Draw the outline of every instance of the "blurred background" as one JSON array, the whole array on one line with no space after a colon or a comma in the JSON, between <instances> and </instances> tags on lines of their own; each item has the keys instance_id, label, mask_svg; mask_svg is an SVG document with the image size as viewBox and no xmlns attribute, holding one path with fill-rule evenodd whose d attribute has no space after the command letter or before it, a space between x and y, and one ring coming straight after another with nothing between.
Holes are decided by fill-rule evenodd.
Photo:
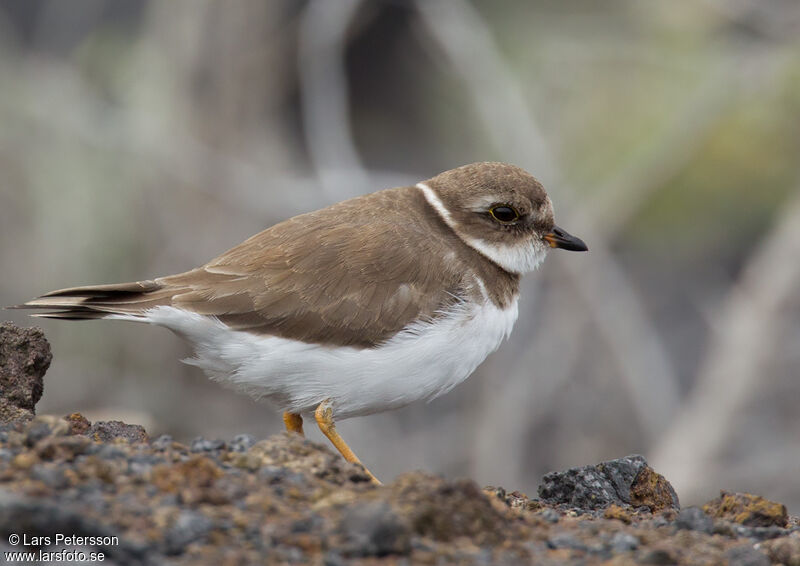
<instances>
[{"instance_id":1,"label":"blurred background","mask_svg":"<svg viewBox=\"0 0 800 566\"><path fill-rule=\"evenodd\" d=\"M191 269L281 219L376 189L412 183L470 161L503 160L528 168L548 187L560 226L588 241L589 254L552 253L539 271L524 278L519 320L513 337L459 388L434 402L341 423L339 430L372 471L387 482L403 471L419 469L534 493L543 473L640 452L675 485L684 504L703 502L722 489L756 492L800 510L800 4L792 0L699 0L694 2L422 0L415 1L200 1L4 0L0 5L0 305L17 304L54 288L150 278ZM177 361L191 352L167 330L114 322L74 323L30 320L23 311L3 311L1 319L43 327L55 351L39 412L127 420L187 442L197 435L227 439L245 431L260 438L283 430L279 412L208 382L198 370Z\"/></svg>"}]
</instances>

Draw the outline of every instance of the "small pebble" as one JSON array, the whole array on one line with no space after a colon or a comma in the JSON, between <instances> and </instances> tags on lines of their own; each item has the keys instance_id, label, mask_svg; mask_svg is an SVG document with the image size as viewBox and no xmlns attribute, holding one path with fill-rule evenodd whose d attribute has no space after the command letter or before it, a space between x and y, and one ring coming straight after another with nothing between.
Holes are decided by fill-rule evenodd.
<instances>
[{"instance_id":1,"label":"small pebble","mask_svg":"<svg viewBox=\"0 0 800 566\"><path fill-rule=\"evenodd\" d=\"M172 447L173 441L173 436L166 434L161 435L150 443L154 450L164 451Z\"/></svg>"},{"instance_id":2,"label":"small pebble","mask_svg":"<svg viewBox=\"0 0 800 566\"><path fill-rule=\"evenodd\" d=\"M26 430L25 444L28 446L32 446L52 434L52 429L47 422L35 422Z\"/></svg>"},{"instance_id":3,"label":"small pebble","mask_svg":"<svg viewBox=\"0 0 800 566\"><path fill-rule=\"evenodd\" d=\"M45 484L49 488L57 490L66 488L69 484L62 470L57 468L39 465L33 468L30 475L33 479L38 480Z\"/></svg>"},{"instance_id":4,"label":"small pebble","mask_svg":"<svg viewBox=\"0 0 800 566\"><path fill-rule=\"evenodd\" d=\"M144 452L142 453L137 453L131 454L128 458L129 462L137 463L154 465L163 462L163 459L153 454Z\"/></svg>"},{"instance_id":5,"label":"small pebble","mask_svg":"<svg viewBox=\"0 0 800 566\"><path fill-rule=\"evenodd\" d=\"M505 501L506 495L506 490L501 487L487 486L485 489L486 491L493 492L495 496L501 500Z\"/></svg>"},{"instance_id":6,"label":"small pebble","mask_svg":"<svg viewBox=\"0 0 800 566\"><path fill-rule=\"evenodd\" d=\"M252 435L248 434L240 434L235 436L233 440L229 445L229 450L236 452L246 452L256 443L256 439Z\"/></svg>"},{"instance_id":7,"label":"small pebble","mask_svg":"<svg viewBox=\"0 0 800 566\"><path fill-rule=\"evenodd\" d=\"M151 454L142 453L131 455L128 459L128 469L131 474L139 479L148 479L154 466L161 462L158 458Z\"/></svg>"},{"instance_id":8,"label":"small pebble","mask_svg":"<svg viewBox=\"0 0 800 566\"><path fill-rule=\"evenodd\" d=\"M211 452L223 449L225 446L225 442L219 439L209 440L202 437L196 437L191 443L190 449L192 453L205 452Z\"/></svg>"},{"instance_id":9,"label":"small pebble","mask_svg":"<svg viewBox=\"0 0 800 566\"><path fill-rule=\"evenodd\" d=\"M662 527L666 526L670 524L670 521L666 518L662 516L657 516L652 520L652 524L654 528Z\"/></svg>"},{"instance_id":10,"label":"small pebble","mask_svg":"<svg viewBox=\"0 0 800 566\"><path fill-rule=\"evenodd\" d=\"M284 483L297 486L301 486L306 485L307 481L306 477L301 473L289 470L289 469L272 466L263 466L258 471L258 475L269 484L272 485Z\"/></svg>"},{"instance_id":11,"label":"small pebble","mask_svg":"<svg viewBox=\"0 0 800 566\"><path fill-rule=\"evenodd\" d=\"M712 534L720 535L732 538L736 538L737 535L732 526L732 524L727 521L723 520L715 521L713 530Z\"/></svg>"},{"instance_id":12,"label":"small pebble","mask_svg":"<svg viewBox=\"0 0 800 566\"><path fill-rule=\"evenodd\" d=\"M547 522L555 524L560 520L560 515L555 509L548 508L541 512L540 515Z\"/></svg>"},{"instance_id":13,"label":"small pebble","mask_svg":"<svg viewBox=\"0 0 800 566\"><path fill-rule=\"evenodd\" d=\"M299 564L307 562L303 552L301 549L293 546L285 547L285 564Z\"/></svg>"},{"instance_id":14,"label":"small pebble","mask_svg":"<svg viewBox=\"0 0 800 566\"><path fill-rule=\"evenodd\" d=\"M758 551L751 545L743 545L731 549L726 552L726 556L731 566L769 566L771 563L770 559L763 553Z\"/></svg>"},{"instance_id":15,"label":"small pebble","mask_svg":"<svg viewBox=\"0 0 800 566\"><path fill-rule=\"evenodd\" d=\"M288 475L289 471L285 468L284 468L269 465L261 467L258 471L259 478L265 480L268 484L280 483Z\"/></svg>"},{"instance_id":16,"label":"small pebble","mask_svg":"<svg viewBox=\"0 0 800 566\"><path fill-rule=\"evenodd\" d=\"M290 528L290 532L295 533L308 533L312 532L316 529L321 529L324 523L321 517L317 515L309 517L307 517L293 522Z\"/></svg>"},{"instance_id":17,"label":"small pebble","mask_svg":"<svg viewBox=\"0 0 800 566\"><path fill-rule=\"evenodd\" d=\"M142 462L130 461L128 465L128 469L131 474L136 477L141 479L145 479L149 478L152 471L153 465L148 463Z\"/></svg>"},{"instance_id":18,"label":"small pebble","mask_svg":"<svg viewBox=\"0 0 800 566\"><path fill-rule=\"evenodd\" d=\"M103 444L96 453L99 458L106 459L118 459L127 457L127 453L120 448L112 444Z\"/></svg>"},{"instance_id":19,"label":"small pebble","mask_svg":"<svg viewBox=\"0 0 800 566\"><path fill-rule=\"evenodd\" d=\"M16 468L26 470L31 468L35 464L39 461L38 457L34 453L28 452L22 452L14 457L12 461L12 465Z\"/></svg>"},{"instance_id":20,"label":"small pebble","mask_svg":"<svg viewBox=\"0 0 800 566\"><path fill-rule=\"evenodd\" d=\"M664 549L654 549L644 554L638 559L638 563L652 565L661 566L676 565L677 561L673 554Z\"/></svg>"},{"instance_id":21,"label":"small pebble","mask_svg":"<svg viewBox=\"0 0 800 566\"><path fill-rule=\"evenodd\" d=\"M105 498L102 488L101 488L96 484L85 484L77 487L79 498L82 504L92 508L99 513L106 513L111 503Z\"/></svg>"},{"instance_id":22,"label":"small pebble","mask_svg":"<svg viewBox=\"0 0 800 566\"><path fill-rule=\"evenodd\" d=\"M618 532L611 538L611 546L614 551L619 553L636 550L639 546L640 543L638 538L628 533L622 532Z\"/></svg>"},{"instance_id":23,"label":"small pebble","mask_svg":"<svg viewBox=\"0 0 800 566\"><path fill-rule=\"evenodd\" d=\"M733 523L732 528L738 537L744 537L759 540L767 540L787 535L787 530L777 526L763 527L752 527Z\"/></svg>"},{"instance_id":24,"label":"small pebble","mask_svg":"<svg viewBox=\"0 0 800 566\"><path fill-rule=\"evenodd\" d=\"M687 530L703 532L707 534L711 534L714 528L713 519L706 514L700 507L687 507L680 511L675 521L676 528L680 530Z\"/></svg>"},{"instance_id":25,"label":"small pebble","mask_svg":"<svg viewBox=\"0 0 800 566\"><path fill-rule=\"evenodd\" d=\"M372 502L355 505L346 511L340 526L345 542L342 550L345 555L360 557L374 556L379 557L391 555L405 555L411 552L411 529L395 512L390 506L382 502Z\"/></svg>"},{"instance_id":26,"label":"small pebble","mask_svg":"<svg viewBox=\"0 0 800 566\"><path fill-rule=\"evenodd\" d=\"M559 533L547 539L547 543L550 548L557 549L586 550L587 546L573 535L568 533Z\"/></svg>"},{"instance_id":27,"label":"small pebble","mask_svg":"<svg viewBox=\"0 0 800 566\"><path fill-rule=\"evenodd\" d=\"M194 511L186 510L180 512L174 524L167 531L164 538L165 552L170 555L180 554L188 544L201 538L211 531L214 525L213 521L204 515Z\"/></svg>"},{"instance_id":28,"label":"small pebble","mask_svg":"<svg viewBox=\"0 0 800 566\"><path fill-rule=\"evenodd\" d=\"M104 444L97 443L93 442L90 443L90 444L86 446L85 450L85 454L90 455L96 454L103 448Z\"/></svg>"}]
</instances>

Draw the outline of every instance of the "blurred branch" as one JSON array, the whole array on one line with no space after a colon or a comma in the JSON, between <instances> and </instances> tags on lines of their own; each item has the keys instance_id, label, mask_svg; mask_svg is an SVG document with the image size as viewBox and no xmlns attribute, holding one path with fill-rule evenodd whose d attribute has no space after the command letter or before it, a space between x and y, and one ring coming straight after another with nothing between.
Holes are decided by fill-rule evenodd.
<instances>
[{"instance_id":1,"label":"blurred branch","mask_svg":"<svg viewBox=\"0 0 800 566\"><path fill-rule=\"evenodd\" d=\"M80 38L87 29L91 29L101 18L105 3L101 0L83 0L79 6L57 0L46 0L41 6L33 32L32 44L43 50L61 51L75 42L76 38Z\"/></svg>"},{"instance_id":2,"label":"blurred branch","mask_svg":"<svg viewBox=\"0 0 800 566\"><path fill-rule=\"evenodd\" d=\"M550 147L528 106L524 91L495 41L490 29L479 13L469 2L462 0L417 0L415 5L430 36L449 61L463 84L484 126L484 132L504 159L536 172L537 177L553 187L559 180L554 157Z\"/></svg>"},{"instance_id":3,"label":"blurred branch","mask_svg":"<svg viewBox=\"0 0 800 566\"><path fill-rule=\"evenodd\" d=\"M581 227L590 226L608 239L613 239L628 223L653 194L668 183L670 179L683 170L722 120L747 91L761 91L773 88L777 78L794 56L793 49L775 50L769 52L736 50L736 54L709 72L703 82L680 108L664 121L664 128L650 137L650 142L613 179L594 190L574 212L574 218Z\"/></svg>"},{"instance_id":4,"label":"blurred branch","mask_svg":"<svg viewBox=\"0 0 800 566\"><path fill-rule=\"evenodd\" d=\"M333 201L340 200L370 191L369 180L360 158L352 136L345 58L349 25L362 4L362 0L316 0L309 3L303 15L299 31L299 54L298 58L305 139L313 167L319 176L323 189Z\"/></svg>"},{"instance_id":5,"label":"blurred branch","mask_svg":"<svg viewBox=\"0 0 800 566\"><path fill-rule=\"evenodd\" d=\"M418 0L416 5L429 33L453 65L469 92L484 124L484 129L501 152L523 166L535 159L535 173L555 184L562 180L548 144L527 107L521 88L493 39L486 23L469 3L461 0L443 1ZM595 326L614 352L623 374L623 382L630 389L636 414L646 434L652 437L664 427L677 406L677 380L658 336L624 271L607 249L601 233L589 239L592 250L588 259L573 262L557 260L581 295L583 305L595 321ZM527 411L510 411L506 403L486 402L483 418L485 423L504 422L504 435L523 440L530 423ZM481 459L489 452L496 453L502 443L490 442L478 447ZM502 449L509 462L518 461L518 445ZM515 397L505 390L492 395L507 401ZM507 387L513 390L512 380L507 380ZM575 356L575 350L564 355ZM567 187L561 185L562 192L567 192Z\"/></svg>"},{"instance_id":6,"label":"blurred branch","mask_svg":"<svg viewBox=\"0 0 800 566\"><path fill-rule=\"evenodd\" d=\"M589 225L608 239L612 239L623 229L646 202L674 176L679 173L694 156L720 121L730 110L732 103L738 100L738 90L731 88L731 81L735 74L738 61L733 61L712 70L690 98L671 116L663 121L663 129L650 137L646 147L641 149L635 159L628 159L624 168L616 173L612 180L603 184L585 197L585 204L578 206L575 215L576 224L583 227Z\"/></svg>"},{"instance_id":7,"label":"blurred branch","mask_svg":"<svg viewBox=\"0 0 800 566\"><path fill-rule=\"evenodd\" d=\"M699 478L714 474L713 465L725 439L733 429L738 411L761 383L761 371L772 350L772 346L780 332L774 323L784 305L800 286L800 197L800 186L782 209L781 215L769 234L752 254L742 271L741 277L727 295L717 325L712 328L710 342L693 389L674 425L654 452L653 463L676 487L690 498L694 495Z\"/></svg>"},{"instance_id":8,"label":"blurred branch","mask_svg":"<svg viewBox=\"0 0 800 566\"><path fill-rule=\"evenodd\" d=\"M589 242L605 242L616 237L643 205L674 176L682 170L746 90L770 89L789 55L788 49L782 58L771 52L767 58L763 52L747 55L740 53L716 68L681 108L664 121L666 126L654 136L646 148L608 183L597 189L573 210L573 220ZM596 302L586 302L587 308L599 310L596 320L628 320L629 324L613 325L613 332L604 334L619 364L629 369L622 374L634 395L634 404L647 403L636 410L639 414L655 412L656 418L648 419L656 425L648 431L648 438L657 438L678 407L678 392L677 381L666 353L655 331L643 327L641 323L648 318L640 303L628 298L637 296L628 279L603 248L592 245L592 254L581 264L566 258L561 262L563 268L571 272L576 285L588 287L583 293L588 296L596 286L605 290ZM649 380L643 381L636 376L656 372ZM629 309L628 315L620 318L619 314ZM668 373L662 373L663 368L670 368ZM598 277L606 281L598 285ZM627 288L623 294L618 291Z\"/></svg>"},{"instance_id":9,"label":"blurred branch","mask_svg":"<svg viewBox=\"0 0 800 566\"><path fill-rule=\"evenodd\" d=\"M750 33L754 31L771 39L780 41L793 40L798 36L798 28L800 28L800 11L796 2L760 2L753 0L703 0L703 3L711 8L719 15L727 20L731 28L738 28L741 33Z\"/></svg>"},{"instance_id":10,"label":"blurred branch","mask_svg":"<svg viewBox=\"0 0 800 566\"><path fill-rule=\"evenodd\" d=\"M71 99L82 102L82 106L74 108L72 113L65 113L59 107L45 103L46 92L32 92L27 105L20 108L24 119L70 137L77 142L98 148L112 149L148 163L147 169L178 181L173 187L188 186L194 192L200 192L248 216L259 217L275 208L263 198L264 170L258 165L238 156L213 149L182 130L171 128L166 123L151 130L129 115L130 109L110 105L87 86L75 68L63 66L57 68L44 65L35 70L28 70L32 74L42 73L38 78L28 78L35 84L57 83L60 90L70 90ZM300 204L314 194L316 185L313 179L300 175L278 175L271 173L270 185L286 187L283 199L296 200ZM211 169L219 170L226 181L225 192L212 190L207 183L206 172ZM129 122L140 124L139 128L127 127ZM105 125L101 128L96 125L101 122Z\"/></svg>"}]
</instances>

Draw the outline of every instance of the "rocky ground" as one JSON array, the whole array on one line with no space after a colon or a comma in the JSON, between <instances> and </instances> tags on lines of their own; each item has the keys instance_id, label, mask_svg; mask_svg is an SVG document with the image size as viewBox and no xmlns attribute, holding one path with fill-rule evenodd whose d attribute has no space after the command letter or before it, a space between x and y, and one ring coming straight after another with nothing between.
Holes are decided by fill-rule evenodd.
<instances>
[{"instance_id":1,"label":"rocky ground","mask_svg":"<svg viewBox=\"0 0 800 566\"><path fill-rule=\"evenodd\" d=\"M0 334L0 551L41 551L103 552L105 564L310 564L331 566L349 564L667 564L800 565L800 523L781 505L750 494L725 493L701 507L680 508L677 495L667 481L636 456L546 475L535 499L498 487L480 487L469 479L447 480L420 472L405 474L389 485L373 486L360 468L346 462L326 448L295 435L280 435L259 441L245 434L228 441L197 439L187 446L164 436L151 440L142 427L116 422L91 423L77 413L65 417L33 415L42 390L42 378L50 362L49 346L40 331L2 324ZM97 538L56 544L56 535ZM27 539L13 545L13 535Z\"/></svg>"}]
</instances>

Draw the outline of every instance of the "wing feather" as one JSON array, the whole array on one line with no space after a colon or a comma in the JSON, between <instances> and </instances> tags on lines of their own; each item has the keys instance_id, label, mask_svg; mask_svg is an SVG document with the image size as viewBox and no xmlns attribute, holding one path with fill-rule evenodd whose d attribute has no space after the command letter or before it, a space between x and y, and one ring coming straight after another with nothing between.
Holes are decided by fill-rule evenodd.
<instances>
[{"instance_id":1,"label":"wing feather","mask_svg":"<svg viewBox=\"0 0 800 566\"><path fill-rule=\"evenodd\" d=\"M173 305L206 315L215 316L233 328L312 342L361 347L373 347L383 342L418 318L433 319L458 300L464 266L444 264L436 246L447 245L448 232L427 229L423 224L431 221L415 208L401 203L419 192L413 189L394 189L365 196L291 219L256 235L196 270L158 280L168 285L186 287L192 291L174 297ZM419 233L430 233L430 240L420 240ZM206 292L213 285L213 295Z\"/></svg>"}]
</instances>

